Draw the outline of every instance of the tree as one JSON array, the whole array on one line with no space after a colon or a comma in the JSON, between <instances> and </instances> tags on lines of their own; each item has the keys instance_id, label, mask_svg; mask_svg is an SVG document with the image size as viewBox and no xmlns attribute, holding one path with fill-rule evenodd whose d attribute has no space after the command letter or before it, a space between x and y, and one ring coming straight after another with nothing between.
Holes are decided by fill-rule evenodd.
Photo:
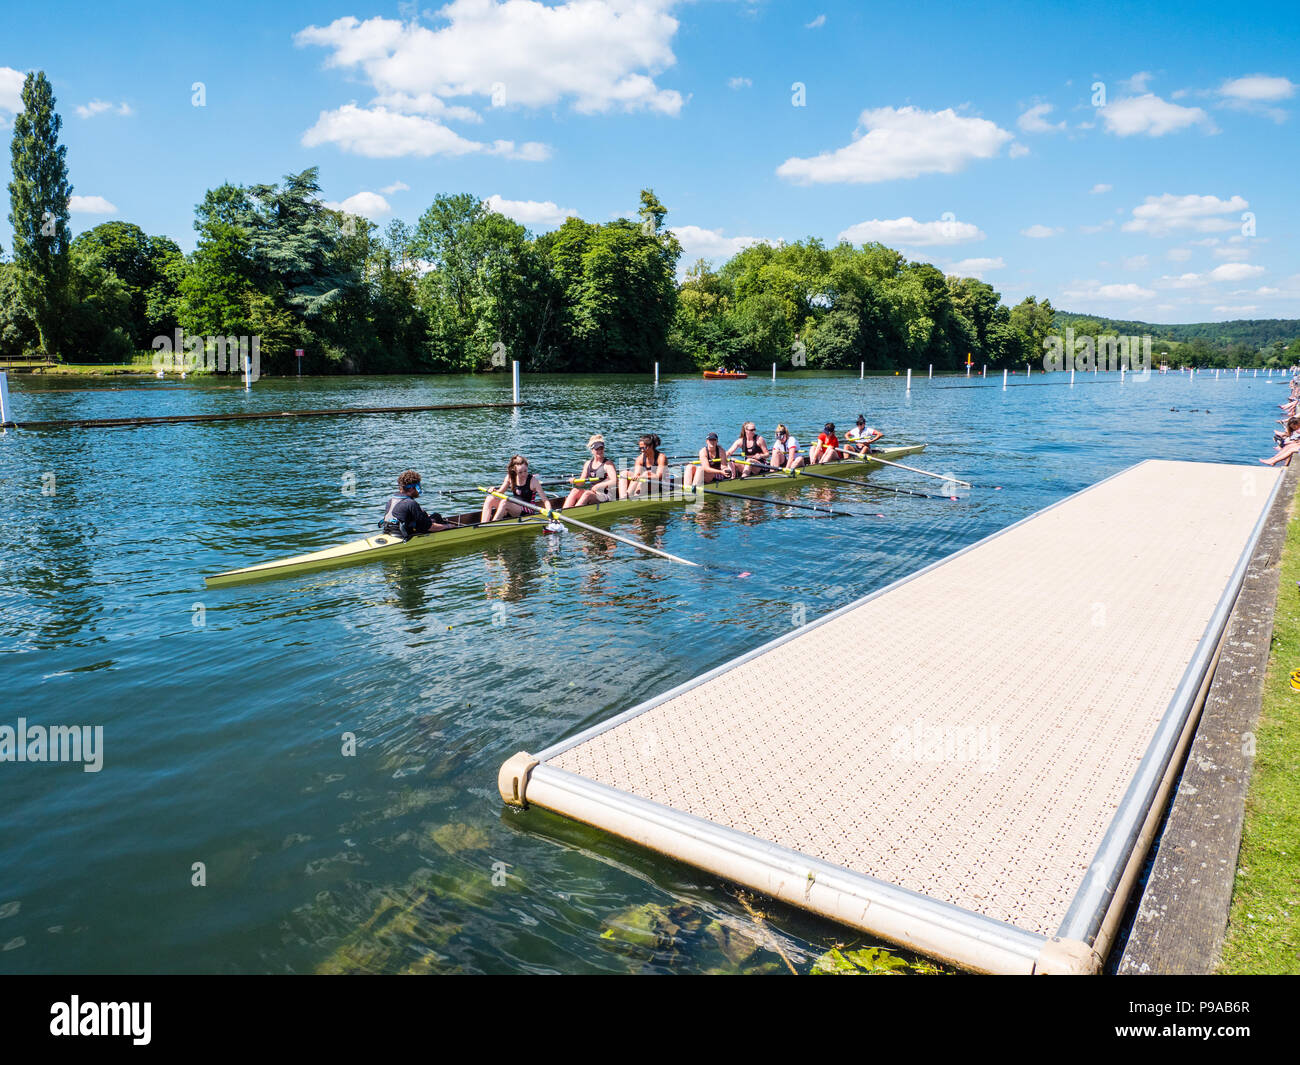
<instances>
[{"instance_id":1,"label":"tree","mask_svg":"<svg viewBox=\"0 0 1300 1065\"><path fill-rule=\"evenodd\" d=\"M71 191L66 168L66 148L58 143L61 124L50 85L43 72L28 73L22 91L23 111L15 117L11 151L13 178L9 185L11 207L9 221L13 231L14 255L19 291L25 310L36 327L41 351L52 358L61 355L64 344L62 328L68 312L70 270L68 202Z\"/></svg>"},{"instance_id":2,"label":"tree","mask_svg":"<svg viewBox=\"0 0 1300 1065\"><path fill-rule=\"evenodd\" d=\"M175 326L177 290L183 271L183 257L178 246L166 237L149 237L136 225L114 220L77 235L72 245L74 256L111 272L125 287L129 295L129 313L121 323L136 350L149 349L153 336L170 335Z\"/></svg>"}]
</instances>

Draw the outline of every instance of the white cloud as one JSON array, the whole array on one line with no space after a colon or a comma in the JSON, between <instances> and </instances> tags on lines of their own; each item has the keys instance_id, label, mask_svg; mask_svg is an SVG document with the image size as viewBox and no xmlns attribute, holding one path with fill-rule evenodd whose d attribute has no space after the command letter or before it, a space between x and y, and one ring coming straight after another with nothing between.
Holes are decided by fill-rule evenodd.
<instances>
[{"instance_id":1,"label":"white cloud","mask_svg":"<svg viewBox=\"0 0 1300 1065\"><path fill-rule=\"evenodd\" d=\"M1031 133L1045 133L1054 132L1064 129L1066 125L1064 121L1053 123L1048 122L1045 116L1053 110L1053 104L1042 103L1031 107L1019 116L1017 124L1021 130Z\"/></svg>"},{"instance_id":2,"label":"white cloud","mask_svg":"<svg viewBox=\"0 0 1300 1065\"><path fill-rule=\"evenodd\" d=\"M1243 261L1249 258L1252 253L1252 249L1239 244L1231 244L1231 245L1214 248L1211 254L1216 258L1226 260Z\"/></svg>"},{"instance_id":3,"label":"white cloud","mask_svg":"<svg viewBox=\"0 0 1300 1065\"><path fill-rule=\"evenodd\" d=\"M409 191L410 186L399 180L387 186L383 187L380 191L386 195L391 195L403 191Z\"/></svg>"},{"instance_id":4,"label":"white cloud","mask_svg":"<svg viewBox=\"0 0 1300 1065\"><path fill-rule=\"evenodd\" d=\"M1212 309L1217 313L1251 313L1258 310L1258 305L1217 305Z\"/></svg>"},{"instance_id":5,"label":"white cloud","mask_svg":"<svg viewBox=\"0 0 1300 1065\"><path fill-rule=\"evenodd\" d=\"M1143 134L1154 137L1181 130L1194 125L1202 125L1207 132L1215 132L1216 128L1206 112L1198 107L1186 107L1172 103L1150 93L1120 100L1102 108L1100 113L1108 132L1121 137Z\"/></svg>"},{"instance_id":6,"label":"white cloud","mask_svg":"<svg viewBox=\"0 0 1300 1065\"><path fill-rule=\"evenodd\" d=\"M1154 76L1151 72L1143 71L1135 74L1120 83L1126 90L1133 93L1145 93L1147 90L1147 84Z\"/></svg>"},{"instance_id":7,"label":"white cloud","mask_svg":"<svg viewBox=\"0 0 1300 1065\"><path fill-rule=\"evenodd\" d=\"M1261 266L1238 262L1232 262L1217 266L1206 275L1208 280L1213 282L1226 281L1241 281L1258 276L1266 272L1265 268Z\"/></svg>"},{"instance_id":8,"label":"white cloud","mask_svg":"<svg viewBox=\"0 0 1300 1065\"><path fill-rule=\"evenodd\" d=\"M6 110L15 114L22 110L21 92L27 76L22 72L9 67L0 66L0 110Z\"/></svg>"},{"instance_id":9,"label":"white cloud","mask_svg":"<svg viewBox=\"0 0 1300 1065\"><path fill-rule=\"evenodd\" d=\"M466 139L437 120L415 115L400 114L381 107L361 108L353 103L336 110L321 112L316 124L302 135L301 143L308 148L332 142L347 151L373 158L393 158L411 155L425 157L442 155L460 156L479 152L530 161L541 161L549 158L550 150L544 143L528 142L517 147L513 141L498 140L490 144Z\"/></svg>"},{"instance_id":10,"label":"white cloud","mask_svg":"<svg viewBox=\"0 0 1300 1065\"><path fill-rule=\"evenodd\" d=\"M68 201L68 209L71 213L108 215L117 213L118 208L105 198L101 196L87 196L71 195Z\"/></svg>"},{"instance_id":11,"label":"white cloud","mask_svg":"<svg viewBox=\"0 0 1300 1065\"><path fill-rule=\"evenodd\" d=\"M1072 282L1070 287L1063 290L1062 295L1065 299L1099 301L1124 302L1148 299L1155 296L1155 292L1133 283L1117 284L1104 284L1095 280Z\"/></svg>"},{"instance_id":12,"label":"white cloud","mask_svg":"<svg viewBox=\"0 0 1300 1065\"><path fill-rule=\"evenodd\" d=\"M394 19L342 17L323 27L310 26L295 35L298 46L318 45L331 50L327 66L360 69L379 93L430 93L440 98L478 96L508 105L552 107L567 99L579 113L645 109L675 116L685 102L678 91L659 88L653 78L677 62L670 44L679 26L663 2L614 2L610 0L577 0L552 6L532 0L454 0L436 12L437 28Z\"/></svg>"},{"instance_id":13,"label":"white cloud","mask_svg":"<svg viewBox=\"0 0 1300 1065\"><path fill-rule=\"evenodd\" d=\"M1035 224L1020 231L1023 236L1035 239L1042 239L1051 237L1057 235L1063 231L1059 228L1055 228L1040 224Z\"/></svg>"},{"instance_id":14,"label":"white cloud","mask_svg":"<svg viewBox=\"0 0 1300 1065\"><path fill-rule=\"evenodd\" d=\"M1140 232L1155 236L1162 236L1180 230L1206 233L1227 231L1239 227L1239 221L1222 217L1227 214L1244 212L1250 204L1244 198L1235 195L1225 201L1214 196L1164 194L1160 196L1147 196L1143 203L1132 210L1132 218L1122 225L1124 232Z\"/></svg>"},{"instance_id":15,"label":"white cloud","mask_svg":"<svg viewBox=\"0 0 1300 1065\"><path fill-rule=\"evenodd\" d=\"M1164 275L1154 283L1159 287L1165 289L1183 289L1203 287L1206 283L1205 277L1192 271L1178 276Z\"/></svg>"},{"instance_id":16,"label":"white cloud","mask_svg":"<svg viewBox=\"0 0 1300 1065\"><path fill-rule=\"evenodd\" d=\"M1114 223L1112 219L1108 219L1102 223L1095 225L1081 225L1079 228L1081 233L1089 234L1093 234L1108 230L1113 228Z\"/></svg>"},{"instance_id":17,"label":"white cloud","mask_svg":"<svg viewBox=\"0 0 1300 1065\"><path fill-rule=\"evenodd\" d=\"M809 22L805 24L805 28L812 29L816 29L824 26L827 20L825 14L819 14Z\"/></svg>"},{"instance_id":18,"label":"white cloud","mask_svg":"<svg viewBox=\"0 0 1300 1065\"><path fill-rule=\"evenodd\" d=\"M1257 74L1226 80L1218 91L1221 106L1254 113L1264 114L1279 123L1285 121L1287 114L1282 108L1270 105L1293 97L1297 85L1285 77Z\"/></svg>"},{"instance_id":19,"label":"white cloud","mask_svg":"<svg viewBox=\"0 0 1300 1065\"><path fill-rule=\"evenodd\" d=\"M869 183L917 176L926 173L957 173L972 159L994 158L1013 135L987 119L960 116L951 109L931 113L910 106L896 109L889 107L862 111L852 142L848 146L810 158L791 157L777 168L777 175L801 184L836 182Z\"/></svg>"},{"instance_id":20,"label":"white cloud","mask_svg":"<svg viewBox=\"0 0 1300 1065\"><path fill-rule=\"evenodd\" d=\"M1184 262L1191 258L1192 252L1187 248L1172 248L1165 254L1169 260L1177 262Z\"/></svg>"},{"instance_id":21,"label":"white cloud","mask_svg":"<svg viewBox=\"0 0 1300 1065\"><path fill-rule=\"evenodd\" d=\"M561 225L567 217L577 216L578 212L571 208L562 208L552 201L508 200L494 194L486 198L485 202L489 209L530 227L541 226L551 228Z\"/></svg>"},{"instance_id":22,"label":"white cloud","mask_svg":"<svg viewBox=\"0 0 1300 1065\"><path fill-rule=\"evenodd\" d=\"M1093 194L1103 194L1112 191L1113 185L1102 183L1097 183L1091 188L1090 193Z\"/></svg>"},{"instance_id":23,"label":"white cloud","mask_svg":"<svg viewBox=\"0 0 1300 1065\"><path fill-rule=\"evenodd\" d=\"M472 108L458 105L449 105L439 97L430 92L415 93L393 92L378 95L371 102L372 106L399 112L425 115L438 118L445 121L457 121L478 124L483 122L482 116Z\"/></svg>"},{"instance_id":24,"label":"white cloud","mask_svg":"<svg viewBox=\"0 0 1300 1065\"><path fill-rule=\"evenodd\" d=\"M986 258L968 258L952 263L945 272L949 274L965 277L972 277L983 281L986 272L1005 268L1005 260L1000 257Z\"/></svg>"},{"instance_id":25,"label":"white cloud","mask_svg":"<svg viewBox=\"0 0 1300 1065\"><path fill-rule=\"evenodd\" d=\"M1123 260L1122 265L1125 270L1137 270L1146 269L1149 264L1148 256L1144 254L1128 257Z\"/></svg>"},{"instance_id":26,"label":"white cloud","mask_svg":"<svg viewBox=\"0 0 1300 1065\"><path fill-rule=\"evenodd\" d=\"M373 220L391 212L391 208L384 196L368 191L361 191L340 202L323 201L323 205L328 208Z\"/></svg>"},{"instance_id":27,"label":"white cloud","mask_svg":"<svg viewBox=\"0 0 1300 1065\"><path fill-rule=\"evenodd\" d=\"M1293 97L1296 87L1288 78L1257 74L1226 80L1218 91L1220 96L1228 100L1246 103L1258 103L1275 102Z\"/></svg>"},{"instance_id":28,"label":"white cloud","mask_svg":"<svg viewBox=\"0 0 1300 1065\"><path fill-rule=\"evenodd\" d=\"M959 244L984 239L986 234L973 224L950 219L922 223L907 215L897 219L873 219L852 225L838 234L838 239L855 244L877 242L890 246L922 247Z\"/></svg>"},{"instance_id":29,"label":"white cloud","mask_svg":"<svg viewBox=\"0 0 1300 1065\"><path fill-rule=\"evenodd\" d=\"M752 237L725 237L721 229L712 230L692 225L684 225L671 229L684 250L680 261L683 269L688 268L701 258L713 261L724 261L743 249L752 245L767 242L764 238Z\"/></svg>"},{"instance_id":30,"label":"white cloud","mask_svg":"<svg viewBox=\"0 0 1300 1065\"><path fill-rule=\"evenodd\" d=\"M736 90L752 87L752 80L747 77L736 76L729 79L727 84L731 89Z\"/></svg>"},{"instance_id":31,"label":"white cloud","mask_svg":"<svg viewBox=\"0 0 1300 1065\"><path fill-rule=\"evenodd\" d=\"M1008 154L1010 158L1019 158L1031 153L1029 148L1017 142L1013 142L1009 149Z\"/></svg>"},{"instance_id":32,"label":"white cloud","mask_svg":"<svg viewBox=\"0 0 1300 1065\"><path fill-rule=\"evenodd\" d=\"M77 105L74 110L79 117L87 119L110 111L121 116L129 116L134 113L129 104L125 102L115 105L108 101L94 99L83 105Z\"/></svg>"}]
</instances>

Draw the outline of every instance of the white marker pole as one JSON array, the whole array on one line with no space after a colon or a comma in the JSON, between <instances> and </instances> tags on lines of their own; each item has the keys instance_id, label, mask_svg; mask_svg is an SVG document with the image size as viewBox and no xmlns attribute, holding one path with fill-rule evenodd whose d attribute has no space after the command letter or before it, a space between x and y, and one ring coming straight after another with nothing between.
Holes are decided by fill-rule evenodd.
<instances>
[{"instance_id":1,"label":"white marker pole","mask_svg":"<svg viewBox=\"0 0 1300 1065\"><path fill-rule=\"evenodd\" d=\"M518 360L512 360L513 394L513 403L517 406L520 402L520 370Z\"/></svg>"},{"instance_id":2,"label":"white marker pole","mask_svg":"<svg viewBox=\"0 0 1300 1065\"><path fill-rule=\"evenodd\" d=\"M775 382L776 380L776 370L777 364L774 362L772 365L772 381Z\"/></svg>"},{"instance_id":3,"label":"white marker pole","mask_svg":"<svg viewBox=\"0 0 1300 1065\"><path fill-rule=\"evenodd\" d=\"M1027 375L1026 373L1027 378L1031 376L1032 370L1032 365L1027 363Z\"/></svg>"},{"instance_id":4,"label":"white marker pole","mask_svg":"<svg viewBox=\"0 0 1300 1065\"><path fill-rule=\"evenodd\" d=\"M1008 370L1004 367L1003 386L1002 385L1004 392L1007 388L1007 380Z\"/></svg>"},{"instance_id":5,"label":"white marker pole","mask_svg":"<svg viewBox=\"0 0 1300 1065\"><path fill-rule=\"evenodd\" d=\"M1120 371L1121 377L1120 382L1122 386L1125 382L1126 368L1121 365Z\"/></svg>"},{"instance_id":6,"label":"white marker pole","mask_svg":"<svg viewBox=\"0 0 1300 1065\"><path fill-rule=\"evenodd\" d=\"M865 364L863 361L860 365L860 380L864 379L865 369Z\"/></svg>"},{"instance_id":7,"label":"white marker pole","mask_svg":"<svg viewBox=\"0 0 1300 1065\"><path fill-rule=\"evenodd\" d=\"M657 386L659 382L659 363L657 360L654 365L654 384Z\"/></svg>"},{"instance_id":8,"label":"white marker pole","mask_svg":"<svg viewBox=\"0 0 1300 1065\"><path fill-rule=\"evenodd\" d=\"M0 371L0 428L13 422L10 404L7 377L7 373Z\"/></svg>"},{"instance_id":9,"label":"white marker pole","mask_svg":"<svg viewBox=\"0 0 1300 1065\"><path fill-rule=\"evenodd\" d=\"M1074 387L1075 381L1075 368L1071 367L1070 383L1070 387Z\"/></svg>"},{"instance_id":10,"label":"white marker pole","mask_svg":"<svg viewBox=\"0 0 1300 1065\"><path fill-rule=\"evenodd\" d=\"M906 376L906 391L910 393L910 387L912 371L909 367Z\"/></svg>"},{"instance_id":11,"label":"white marker pole","mask_svg":"<svg viewBox=\"0 0 1300 1065\"><path fill-rule=\"evenodd\" d=\"M928 380L932 380L933 374L933 368L932 364L929 364Z\"/></svg>"},{"instance_id":12,"label":"white marker pole","mask_svg":"<svg viewBox=\"0 0 1300 1065\"><path fill-rule=\"evenodd\" d=\"M246 353L244 357L244 365L245 387L246 392L251 390L251 366L249 357Z\"/></svg>"},{"instance_id":13,"label":"white marker pole","mask_svg":"<svg viewBox=\"0 0 1300 1065\"><path fill-rule=\"evenodd\" d=\"M982 368L981 375L982 378L986 378L986 371L987 369L986 364L982 364Z\"/></svg>"},{"instance_id":14,"label":"white marker pole","mask_svg":"<svg viewBox=\"0 0 1300 1065\"><path fill-rule=\"evenodd\" d=\"M1240 379L1240 375L1241 369L1239 366L1236 370L1236 375L1235 380L1239 380Z\"/></svg>"}]
</instances>

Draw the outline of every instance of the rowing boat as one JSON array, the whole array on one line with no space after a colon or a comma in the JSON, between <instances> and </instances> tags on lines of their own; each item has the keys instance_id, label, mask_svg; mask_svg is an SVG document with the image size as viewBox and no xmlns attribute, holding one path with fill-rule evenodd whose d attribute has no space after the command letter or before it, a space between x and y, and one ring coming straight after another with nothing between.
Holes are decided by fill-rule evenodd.
<instances>
[{"instance_id":1,"label":"rowing boat","mask_svg":"<svg viewBox=\"0 0 1300 1065\"><path fill-rule=\"evenodd\" d=\"M737 379L747 379L747 373L739 372L703 371L703 379L722 379L726 380Z\"/></svg>"},{"instance_id":2,"label":"rowing boat","mask_svg":"<svg viewBox=\"0 0 1300 1065\"><path fill-rule=\"evenodd\" d=\"M207 588L288 576L357 562L392 559L426 551L470 547L488 539L511 534L543 531L549 523L544 516L531 515L481 524L478 510L447 517L453 528L404 540L396 536L381 534L312 552L219 573L205 578ZM694 489L678 489L564 510L564 514L583 521L603 520L636 511L693 503L699 498ZM732 481L714 482L720 488L742 486L746 492L813 483L816 479L796 473L769 473ZM809 469L810 473L834 471L836 476L865 473L882 466L872 458L828 462ZM873 455L889 461L924 451L925 443L875 449ZM564 494L552 498L551 505L558 508L564 499Z\"/></svg>"}]
</instances>

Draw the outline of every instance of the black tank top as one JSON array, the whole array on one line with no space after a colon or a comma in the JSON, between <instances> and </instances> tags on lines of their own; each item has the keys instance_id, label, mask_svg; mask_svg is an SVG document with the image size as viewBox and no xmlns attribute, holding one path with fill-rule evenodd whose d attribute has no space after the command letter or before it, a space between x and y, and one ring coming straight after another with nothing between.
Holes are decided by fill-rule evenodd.
<instances>
[{"instance_id":1,"label":"black tank top","mask_svg":"<svg viewBox=\"0 0 1300 1065\"><path fill-rule=\"evenodd\" d=\"M527 480L524 484L516 484L511 493L518 499L528 503L534 502L535 498L535 494L531 488L532 476L531 472Z\"/></svg>"}]
</instances>

